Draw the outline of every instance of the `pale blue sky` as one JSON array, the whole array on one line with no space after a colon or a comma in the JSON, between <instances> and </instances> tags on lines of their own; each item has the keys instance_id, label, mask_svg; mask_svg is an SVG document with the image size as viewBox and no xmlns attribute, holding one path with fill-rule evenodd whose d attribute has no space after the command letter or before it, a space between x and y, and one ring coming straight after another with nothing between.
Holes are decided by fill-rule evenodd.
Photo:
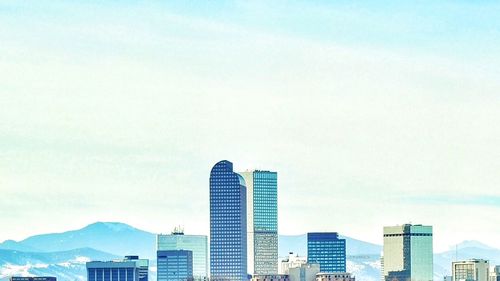
<instances>
[{"instance_id":1,"label":"pale blue sky","mask_svg":"<svg viewBox=\"0 0 500 281\"><path fill-rule=\"evenodd\" d=\"M392 1L315 1L212 1L205 3L181 1L44 1L6 1L0 4L0 208L1 239L21 239L32 234L77 228L95 221L122 221L150 231L167 232L180 223L191 233L208 233L208 177L211 166L221 159L230 159L238 170L253 168L276 170L279 174L280 233L291 234L328 230L374 242L381 242L382 226L410 222L435 225L436 250L467 239L476 239L498 247L500 201L500 4L496 1L417 1L413 3Z\"/></svg>"}]
</instances>

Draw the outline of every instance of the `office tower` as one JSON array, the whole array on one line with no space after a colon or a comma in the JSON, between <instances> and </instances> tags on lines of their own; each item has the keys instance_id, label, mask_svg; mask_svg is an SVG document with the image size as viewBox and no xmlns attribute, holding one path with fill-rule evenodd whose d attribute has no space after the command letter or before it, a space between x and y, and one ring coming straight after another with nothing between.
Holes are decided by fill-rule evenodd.
<instances>
[{"instance_id":1,"label":"office tower","mask_svg":"<svg viewBox=\"0 0 500 281\"><path fill-rule=\"evenodd\" d=\"M27 277L13 276L8 280L13 281L57 281L57 278L55 277L42 276L40 277Z\"/></svg>"},{"instance_id":2,"label":"office tower","mask_svg":"<svg viewBox=\"0 0 500 281\"><path fill-rule=\"evenodd\" d=\"M346 272L346 243L345 239L339 239L337 232L318 232L314 233L307 233L308 263L316 263L320 264L320 271L324 273L342 272Z\"/></svg>"},{"instance_id":3,"label":"office tower","mask_svg":"<svg viewBox=\"0 0 500 281\"><path fill-rule=\"evenodd\" d=\"M316 281L355 281L355 277L353 276L349 273L318 273L316 276Z\"/></svg>"},{"instance_id":4,"label":"office tower","mask_svg":"<svg viewBox=\"0 0 500 281\"><path fill-rule=\"evenodd\" d=\"M262 275L270 275L277 274L278 270L278 229L277 186L277 173L275 172L254 170L256 171L246 171L239 174L244 178L247 189L247 215L248 271L253 274Z\"/></svg>"},{"instance_id":5,"label":"office tower","mask_svg":"<svg viewBox=\"0 0 500 281\"><path fill-rule=\"evenodd\" d=\"M297 254L292 253L294 252L289 252L289 254L288 258L282 260L280 264L280 268L279 273L282 274L288 274L289 272L289 268L292 268L299 267L303 264L307 264L307 258L305 257L301 257Z\"/></svg>"},{"instance_id":6,"label":"office tower","mask_svg":"<svg viewBox=\"0 0 500 281\"><path fill-rule=\"evenodd\" d=\"M157 251L157 281L189 281L193 280L193 255L192 251L186 250L168 250L164 251L160 250L161 251Z\"/></svg>"},{"instance_id":7,"label":"office tower","mask_svg":"<svg viewBox=\"0 0 500 281\"><path fill-rule=\"evenodd\" d=\"M87 273L87 281L140 281L140 277L145 277L141 275L144 271L144 266L149 262L146 260L134 259L127 259L111 261L92 261L86 263Z\"/></svg>"},{"instance_id":8,"label":"office tower","mask_svg":"<svg viewBox=\"0 0 500 281\"><path fill-rule=\"evenodd\" d=\"M289 278L289 276L285 274L263 274L265 275L255 274L257 275L253 275L251 281L290 281Z\"/></svg>"},{"instance_id":9,"label":"office tower","mask_svg":"<svg viewBox=\"0 0 500 281\"><path fill-rule=\"evenodd\" d=\"M212 281L226 280L235 281L247 281L247 255L246 188L244 180L241 176L233 171L233 164L225 160L215 164L210 173L210 273Z\"/></svg>"},{"instance_id":10,"label":"office tower","mask_svg":"<svg viewBox=\"0 0 500 281\"><path fill-rule=\"evenodd\" d=\"M288 269L288 273L290 281L314 281L316 280L316 276L320 271L320 265L318 264L313 264L308 263L304 264L299 265L301 266L290 268Z\"/></svg>"},{"instance_id":11,"label":"office tower","mask_svg":"<svg viewBox=\"0 0 500 281\"><path fill-rule=\"evenodd\" d=\"M471 260L452 262L452 277L453 281L489 281L489 263L487 260L477 259L471 259Z\"/></svg>"},{"instance_id":12,"label":"office tower","mask_svg":"<svg viewBox=\"0 0 500 281\"><path fill-rule=\"evenodd\" d=\"M157 235L157 251L174 250L187 250L192 251L193 267L193 274L194 280L206 280L208 277L208 255L207 236L203 235L186 235L183 230L177 228L171 233L173 234L165 235L161 234Z\"/></svg>"},{"instance_id":13,"label":"office tower","mask_svg":"<svg viewBox=\"0 0 500 281\"><path fill-rule=\"evenodd\" d=\"M499 267L498 265L493 267L491 272L490 275L490 281L500 281L500 265Z\"/></svg>"},{"instance_id":14,"label":"office tower","mask_svg":"<svg viewBox=\"0 0 500 281\"><path fill-rule=\"evenodd\" d=\"M134 261L136 261L139 273L139 281L148 281L149 265L149 260L147 259L139 259L139 256L125 256L124 262L125 261L129 260Z\"/></svg>"},{"instance_id":15,"label":"office tower","mask_svg":"<svg viewBox=\"0 0 500 281\"><path fill-rule=\"evenodd\" d=\"M415 225L405 224L406 225L396 226L384 227L383 264L383 278L387 281L433 281L433 249L432 226Z\"/></svg>"}]
</instances>

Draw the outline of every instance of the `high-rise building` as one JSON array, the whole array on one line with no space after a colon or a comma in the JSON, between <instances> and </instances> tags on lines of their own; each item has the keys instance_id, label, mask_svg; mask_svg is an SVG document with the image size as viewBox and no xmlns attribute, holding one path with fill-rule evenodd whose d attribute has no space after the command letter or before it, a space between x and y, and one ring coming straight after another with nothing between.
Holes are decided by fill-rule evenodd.
<instances>
[{"instance_id":1,"label":"high-rise building","mask_svg":"<svg viewBox=\"0 0 500 281\"><path fill-rule=\"evenodd\" d=\"M500 281L500 265L499 267L498 265L493 267L491 272L490 275L490 281Z\"/></svg>"},{"instance_id":2,"label":"high-rise building","mask_svg":"<svg viewBox=\"0 0 500 281\"><path fill-rule=\"evenodd\" d=\"M262 275L272 275L278 273L278 219L277 172L254 170L239 173L243 177L245 181L247 189L247 215L248 271L253 274Z\"/></svg>"},{"instance_id":3,"label":"high-rise building","mask_svg":"<svg viewBox=\"0 0 500 281\"><path fill-rule=\"evenodd\" d=\"M148 279L147 275L144 277L144 272L145 268L144 266L148 266L148 261L146 260L135 259L135 255L133 258L126 258L122 260L106 261L92 261L86 263L87 273L87 281L141 281L140 277ZM147 267L146 268L147 273Z\"/></svg>"},{"instance_id":4,"label":"high-rise building","mask_svg":"<svg viewBox=\"0 0 500 281\"><path fill-rule=\"evenodd\" d=\"M316 232L314 233L308 233L307 237L308 263L316 263L320 264L320 271L324 273L346 272L346 243L345 239L339 239L337 232Z\"/></svg>"},{"instance_id":5,"label":"high-rise building","mask_svg":"<svg viewBox=\"0 0 500 281\"><path fill-rule=\"evenodd\" d=\"M192 251L186 250L168 250L164 251L160 250L161 251L157 251L157 281L193 281L193 255Z\"/></svg>"},{"instance_id":6,"label":"high-rise building","mask_svg":"<svg viewBox=\"0 0 500 281\"><path fill-rule=\"evenodd\" d=\"M432 226L415 225L405 224L406 225L384 227L383 264L383 279L387 281L433 281L433 249Z\"/></svg>"},{"instance_id":7,"label":"high-rise building","mask_svg":"<svg viewBox=\"0 0 500 281\"><path fill-rule=\"evenodd\" d=\"M223 160L214 165L210 174L210 273L212 281L226 280L235 281L248 281L247 268L247 229L246 188L244 179L238 174L233 171L233 164L227 160Z\"/></svg>"},{"instance_id":8,"label":"high-rise building","mask_svg":"<svg viewBox=\"0 0 500 281\"><path fill-rule=\"evenodd\" d=\"M12 276L11 278L10 276L10 281L57 281L57 278L55 277L44 276L36 277L28 277Z\"/></svg>"},{"instance_id":9,"label":"high-rise building","mask_svg":"<svg viewBox=\"0 0 500 281\"><path fill-rule=\"evenodd\" d=\"M471 259L471 260L452 262L452 277L453 281L489 281L490 276L489 271L489 263L487 260L477 259Z\"/></svg>"},{"instance_id":10,"label":"high-rise building","mask_svg":"<svg viewBox=\"0 0 500 281\"><path fill-rule=\"evenodd\" d=\"M316 276L320 271L320 265L318 264L313 264L307 263L305 264L301 264L300 266L289 268L287 273L285 273L289 275L289 280L292 281L314 281L316 280Z\"/></svg>"},{"instance_id":11,"label":"high-rise building","mask_svg":"<svg viewBox=\"0 0 500 281\"><path fill-rule=\"evenodd\" d=\"M279 273L282 274L288 274L290 268L300 267L302 265L307 263L307 259L306 257L302 257L297 254L292 253L294 252L289 252L289 254L288 258L282 260L280 264Z\"/></svg>"},{"instance_id":12,"label":"high-rise building","mask_svg":"<svg viewBox=\"0 0 500 281\"><path fill-rule=\"evenodd\" d=\"M176 250L187 250L192 251L193 267L193 276L194 280L206 280L208 276L208 255L207 236L203 235L186 235L181 229L177 229L168 235L161 234L157 235L157 251Z\"/></svg>"},{"instance_id":13,"label":"high-rise building","mask_svg":"<svg viewBox=\"0 0 500 281\"><path fill-rule=\"evenodd\" d=\"M355 277L348 273L343 272L345 273L338 272L340 273L318 273L316 276L316 281L355 281Z\"/></svg>"}]
</instances>

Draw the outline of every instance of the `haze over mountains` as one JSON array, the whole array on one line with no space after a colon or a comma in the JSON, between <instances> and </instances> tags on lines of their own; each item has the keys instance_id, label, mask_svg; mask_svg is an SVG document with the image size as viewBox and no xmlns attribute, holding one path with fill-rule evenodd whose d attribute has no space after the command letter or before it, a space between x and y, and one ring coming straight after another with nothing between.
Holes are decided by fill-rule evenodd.
<instances>
[{"instance_id":1,"label":"haze over mountains","mask_svg":"<svg viewBox=\"0 0 500 281\"><path fill-rule=\"evenodd\" d=\"M150 268L152 272L150 280L155 280L155 248L156 234L135 228L126 224L114 222L96 222L81 229L59 233L36 235L20 241L7 240L0 244L0 279L5 280L12 275L51 275L56 276L62 281L86 280L85 262L89 260L109 260L130 254L137 254L152 260ZM358 280L376 281L380 280L380 254L383 246L343 236L346 240L347 252L347 270L355 274ZM500 250L476 241L466 241L449 250L442 253L436 253L434 257L434 264L435 280L442 280L442 276L450 274L451 262L456 259L480 258L489 259L492 264L500 264ZM279 253L283 258L291 251L305 257L307 253L307 236L303 235L279 235Z\"/></svg>"}]
</instances>

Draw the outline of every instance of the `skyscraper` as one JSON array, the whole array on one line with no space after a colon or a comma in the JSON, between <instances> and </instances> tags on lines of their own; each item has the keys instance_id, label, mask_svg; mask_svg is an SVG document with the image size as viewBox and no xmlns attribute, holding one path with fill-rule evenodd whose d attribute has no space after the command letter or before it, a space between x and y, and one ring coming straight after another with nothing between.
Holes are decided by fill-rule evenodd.
<instances>
[{"instance_id":1,"label":"skyscraper","mask_svg":"<svg viewBox=\"0 0 500 281\"><path fill-rule=\"evenodd\" d=\"M346 243L345 239L339 239L337 232L317 232L315 233L308 233L307 236L308 263L316 263L320 264L320 271L325 273L346 272Z\"/></svg>"},{"instance_id":2,"label":"skyscraper","mask_svg":"<svg viewBox=\"0 0 500 281\"><path fill-rule=\"evenodd\" d=\"M193 255L192 251L186 250L171 250L163 251L159 250L161 251L157 251L157 281L193 281Z\"/></svg>"},{"instance_id":3,"label":"skyscraper","mask_svg":"<svg viewBox=\"0 0 500 281\"><path fill-rule=\"evenodd\" d=\"M433 249L432 226L414 225L406 224L401 226L396 226L384 227L383 265L383 278L387 281L433 281Z\"/></svg>"},{"instance_id":4,"label":"skyscraper","mask_svg":"<svg viewBox=\"0 0 500 281\"><path fill-rule=\"evenodd\" d=\"M193 267L193 276L195 280L206 280L208 277L208 255L207 236L203 235L186 235L181 229L177 229L169 235L159 234L157 237L157 251L174 250L188 250L192 251Z\"/></svg>"},{"instance_id":5,"label":"skyscraper","mask_svg":"<svg viewBox=\"0 0 500 281\"><path fill-rule=\"evenodd\" d=\"M210 174L210 272L212 281L226 280L235 281L242 280L247 281L247 229L246 188L244 180L241 176L233 171L233 165L230 161L223 160L214 165Z\"/></svg>"},{"instance_id":6,"label":"skyscraper","mask_svg":"<svg viewBox=\"0 0 500 281\"><path fill-rule=\"evenodd\" d=\"M253 274L264 275L278 274L278 213L277 182L277 173L275 172L254 170L256 171L248 171L240 173L243 177L245 181L247 189L247 211L248 259L248 271Z\"/></svg>"}]
</instances>

